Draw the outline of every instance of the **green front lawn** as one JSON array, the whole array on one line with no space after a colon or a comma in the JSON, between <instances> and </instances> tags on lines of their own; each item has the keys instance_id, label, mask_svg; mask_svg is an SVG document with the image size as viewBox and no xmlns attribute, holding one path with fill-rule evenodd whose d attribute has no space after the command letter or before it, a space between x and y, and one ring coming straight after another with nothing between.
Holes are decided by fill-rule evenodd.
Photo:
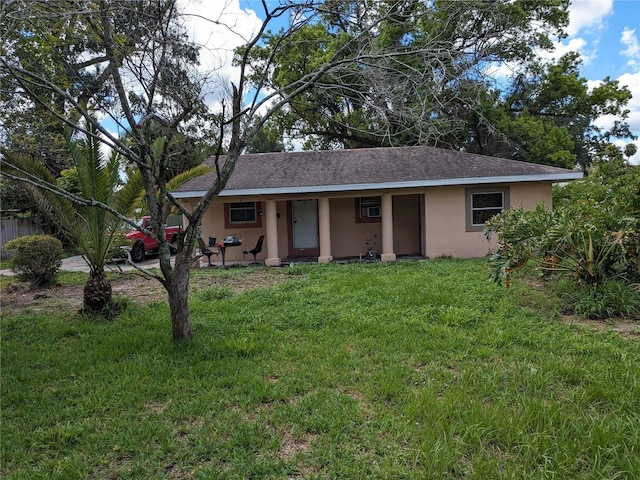
<instances>
[{"instance_id":1,"label":"green front lawn","mask_svg":"<svg viewBox=\"0 0 640 480\"><path fill-rule=\"evenodd\" d=\"M278 285L237 293L218 287L193 291L191 307L196 339L190 343L172 343L167 304L160 302L132 307L111 323L77 317L76 312L30 310L23 315L2 315L2 462L0 474L4 479L43 478L166 479L317 478L365 479L640 478L640 347L637 337L623 337L609 329L595 330L561 322L556 301L519 281L508 291L489 282L486 261L436 260L373 264L295 266ZM210 269L211 276L230 274Z\"/></svg>"}]
</instances>

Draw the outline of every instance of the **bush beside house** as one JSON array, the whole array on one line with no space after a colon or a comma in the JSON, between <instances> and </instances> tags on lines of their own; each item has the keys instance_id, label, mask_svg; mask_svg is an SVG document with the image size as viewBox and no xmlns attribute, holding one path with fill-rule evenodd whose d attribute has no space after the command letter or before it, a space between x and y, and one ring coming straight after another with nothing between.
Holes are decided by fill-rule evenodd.
<instances>
[{"instance_id":1,"label":"bush beside house","mask_svg":"<svg viewBox=\"0 0 640 480\"><path fill-rule=\"evenodd\" d=\"M614 316L639 317L640 310L640 168L620 165L616 170L607 164L604 168L598 168L589 178L554 188L554 211L549 211L542 207L529 211L519 208L508 210L492 218L487 224L485 232L488 237L497 236L497 247L491 258L494 280L509 283L513 274L526 266L533 266L547 280L571 280L572 287L553 285L562 290L570 312L584 317L603 318Z\"/></svg>"}]
</instances>

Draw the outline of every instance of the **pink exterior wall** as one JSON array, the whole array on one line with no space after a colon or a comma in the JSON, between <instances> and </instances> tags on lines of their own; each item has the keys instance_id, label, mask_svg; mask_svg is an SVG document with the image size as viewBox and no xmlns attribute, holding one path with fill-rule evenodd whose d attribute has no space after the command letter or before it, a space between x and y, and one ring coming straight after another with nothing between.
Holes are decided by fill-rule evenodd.
<instances>
[{"instance_id":1,"label":"pink exterior wall","mask_svg":"<svg viewBox=\"0 0 640 480\"><path fill-rule=\"evenodd\" d=\"M552 208L552 186L551 182L531 182L527 183L511 184L511 199L510 197L511 207L522 207L528 210L534 210L537 204L543 202L548 209Z\"/></svg>"},{"instance_id":2,"label":"pink exterior wall","mask_svg":"<svg viewBox=\"0 0 640 480\"><path fill-rule=\"evenodd\" d=\"M486 241L483 232L467 232L465 218L466 209L465 200L465 187L442 187L425 190L425 250L424 255L430 258L441 256L450 256L461 258L481 257L486 256L495 245L495 240L491 244ZM527 209L533 209L539 203L543 201L549 209L552 205L552 187L551 182L532 182L530 183L519 183L510 185L510 207L521 206Z\"/></svg>"},{"instance_id":3,"label":"pink exterior wall","mask_svg":"<svg viewBox=\"0 0 640 480\"><path fill-rule=\"evenodd\" d=\"M365 255L369 247L377 251L381 251L382 246L381 229L381 223L356 223L356 205L355 198L334 198L330 200L331 220L331 228L332 250L334 258Z\"/></svg>"},{"instance_id":4,"label":"pink exterior wall","mask_svg":"<svg viewBox=\"0 0 640 480\"><path fill-rule=\"evenodd\" d=\"M442 256L450 256L462 258L486 256L489 252L489 245L484 239L482 232L466 232L465 209L465 187L439 187L425 190L425 256L431 258Z\"/></svg>"}]
</instances>

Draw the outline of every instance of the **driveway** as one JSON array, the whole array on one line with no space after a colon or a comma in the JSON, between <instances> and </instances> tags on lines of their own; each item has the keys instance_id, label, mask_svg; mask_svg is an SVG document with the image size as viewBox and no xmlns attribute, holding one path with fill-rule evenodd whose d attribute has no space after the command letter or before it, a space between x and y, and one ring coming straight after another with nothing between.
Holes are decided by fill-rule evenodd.
<instances>
[{"instance_id":1,"label":"driveway","mask_svg":"<svg viewBox=\"0 0 640 480\"><path fill-rule=\"evenodd\" d=\"M61 270L70 271L89 272L90 270L88 265L82 256L75 256L63 259L62 263ZM116 271L129 271L135 269L123 260L118 260L113 263L107 264L106 271L112 269ZM158 257L151 256L143 262L137 264L144 268L150 268L159 267L159 261ZM13 271L9 269L0 270L0 275L10 276L14 275Z\"/></svg>"}]
</instances>

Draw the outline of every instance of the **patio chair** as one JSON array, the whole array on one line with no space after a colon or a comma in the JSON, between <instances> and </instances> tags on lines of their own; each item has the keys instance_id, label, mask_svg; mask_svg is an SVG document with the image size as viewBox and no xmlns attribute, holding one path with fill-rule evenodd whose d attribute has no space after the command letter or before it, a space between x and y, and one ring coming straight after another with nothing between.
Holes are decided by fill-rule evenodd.
<instances>
[{"instance_id":1,"label":"patio chair","mask_svg":"<svg viewBox=\"0 0 640 480\"><path fill-rule=\"evenodd\" d=\"M264 235L261 235L258 240L256 245L253 249L249 250L244 250L243 253L243 257L247 254L249 253L253 255L253 260L252 264L258 264L257 260L256 259L256 255L262 251L262 247L264 238Z\"/></svg>"},{"instance_id":2,"label":"patio chair","mask_svg":"<svg viewBox=\"0 0 640 480\"><path fill-rule=\"evenodd\" d=\"M212 266L211 261L211 256L214 255L218 255L218 252L215 251L208 248L201 237L198 237L198 243L200 251L202 255L207 256L208 262L208 266Z\"/></svg>"}]
</instances>

